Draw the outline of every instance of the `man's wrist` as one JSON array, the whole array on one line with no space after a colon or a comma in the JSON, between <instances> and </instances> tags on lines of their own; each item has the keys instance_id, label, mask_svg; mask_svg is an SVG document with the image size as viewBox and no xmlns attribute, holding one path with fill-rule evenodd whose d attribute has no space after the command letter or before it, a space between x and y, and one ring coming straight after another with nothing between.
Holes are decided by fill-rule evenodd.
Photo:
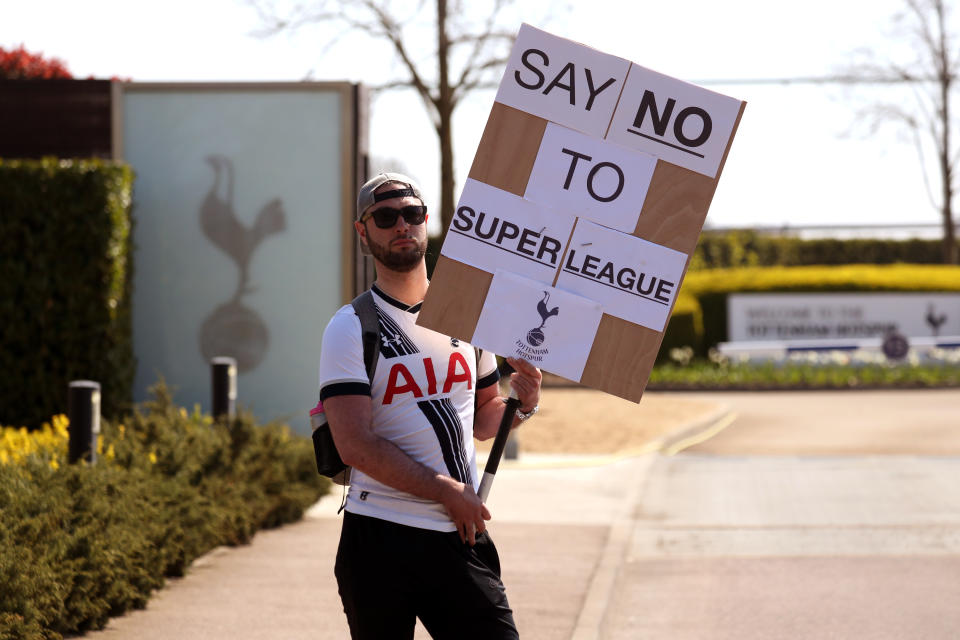
<instances>
[{"instance_id":1,"label":"man's wrist","mask_svg":"<svg viewBox=\"0 0 960 640\"><path fill-rule=\"evenodd\" d=\"M525 411L521 408L518 408L515 413L517 418L521 423L529 419L539 411L539 405L535 404L529 411Z\"/></svg>"}]
</instances>

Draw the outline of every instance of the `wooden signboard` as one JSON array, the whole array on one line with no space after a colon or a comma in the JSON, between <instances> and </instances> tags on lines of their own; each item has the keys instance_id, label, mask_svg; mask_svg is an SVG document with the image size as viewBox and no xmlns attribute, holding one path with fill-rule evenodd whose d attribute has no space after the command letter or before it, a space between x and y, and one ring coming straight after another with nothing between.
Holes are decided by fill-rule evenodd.
<instances>
[{"instance_id":1,"label":"wooden signboard","mask_svg":"<svg viewBox=\"0 0 960 640\"><path fill-rule=\"evenodd\" d=\"M638 403L658 352L667 322L702 227L745 104L523 24L518 35L417 323L505 355L525 357L543 369Z\"/></svg>"}]
</instances>

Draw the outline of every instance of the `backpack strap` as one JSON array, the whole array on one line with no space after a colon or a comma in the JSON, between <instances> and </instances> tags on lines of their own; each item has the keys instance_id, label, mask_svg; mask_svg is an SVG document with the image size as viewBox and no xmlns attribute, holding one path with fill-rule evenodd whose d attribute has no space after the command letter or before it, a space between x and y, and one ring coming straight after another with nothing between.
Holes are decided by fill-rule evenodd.
<instances>
[{"instance_id":1,"label":"backpack strap","mask_svg":"<svg viewBox=\"0 0 960 640\"><path fill-rule=\"evenodd\" d=\"M361 323L364 365L369 379L372 384L374 374L380 354L380 342L379 321L372 292L368 289L356 297L351 303Z\"/></svg>"}]
</instances>

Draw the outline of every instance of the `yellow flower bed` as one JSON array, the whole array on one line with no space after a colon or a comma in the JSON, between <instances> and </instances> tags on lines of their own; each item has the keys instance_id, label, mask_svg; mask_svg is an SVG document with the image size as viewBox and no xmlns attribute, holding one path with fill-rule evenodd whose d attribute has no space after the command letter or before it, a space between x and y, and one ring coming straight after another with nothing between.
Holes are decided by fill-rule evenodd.
<instances>
[{"instance_id":1,"label":"yellow flower bed","mask_svg":"<svg viewBox=\"0 0 960 640\"><path fill-rule=\"evenodd\" d=\"M44 423L40 429L31 432L24 427L0 427L0 464L22 464L32 455L48 461L52 468L58 468L66 460L68 443L68 426L69 422L66 416L61 414L53 417L50 423Z\"/></svg>"}]
</instances>

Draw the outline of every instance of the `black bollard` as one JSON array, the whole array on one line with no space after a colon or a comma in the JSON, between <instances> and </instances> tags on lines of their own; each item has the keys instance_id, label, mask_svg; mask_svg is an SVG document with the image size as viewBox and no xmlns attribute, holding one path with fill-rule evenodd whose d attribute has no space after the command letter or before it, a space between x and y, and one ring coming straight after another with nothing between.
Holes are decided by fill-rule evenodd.
<instances>
[{"instance_id":1,"label":"black bollard","mask_svg":"<svg viewBox=\"0 0 960 640\"><path fill-rule=\"evenodd\" d=\"M237 369L235 357L216 357L211 360L212 390L212 413L215 420L225 416L231 420L235 417L236 410L237 384Z\"/></svg>"},{"instance_id":2,"label":"black bollard","mask_svg":"<svg viewBox=\"0 0 960 640\"><path fill-rule=\"evenodd\" d=\"M101 388L98 382L86 380L77 380L69 383L68 394L69 443L68 448L68 460L72 464L84 459L92 464L96 464L97 440L100 429Z\"/></svg>"}]
</instances>

